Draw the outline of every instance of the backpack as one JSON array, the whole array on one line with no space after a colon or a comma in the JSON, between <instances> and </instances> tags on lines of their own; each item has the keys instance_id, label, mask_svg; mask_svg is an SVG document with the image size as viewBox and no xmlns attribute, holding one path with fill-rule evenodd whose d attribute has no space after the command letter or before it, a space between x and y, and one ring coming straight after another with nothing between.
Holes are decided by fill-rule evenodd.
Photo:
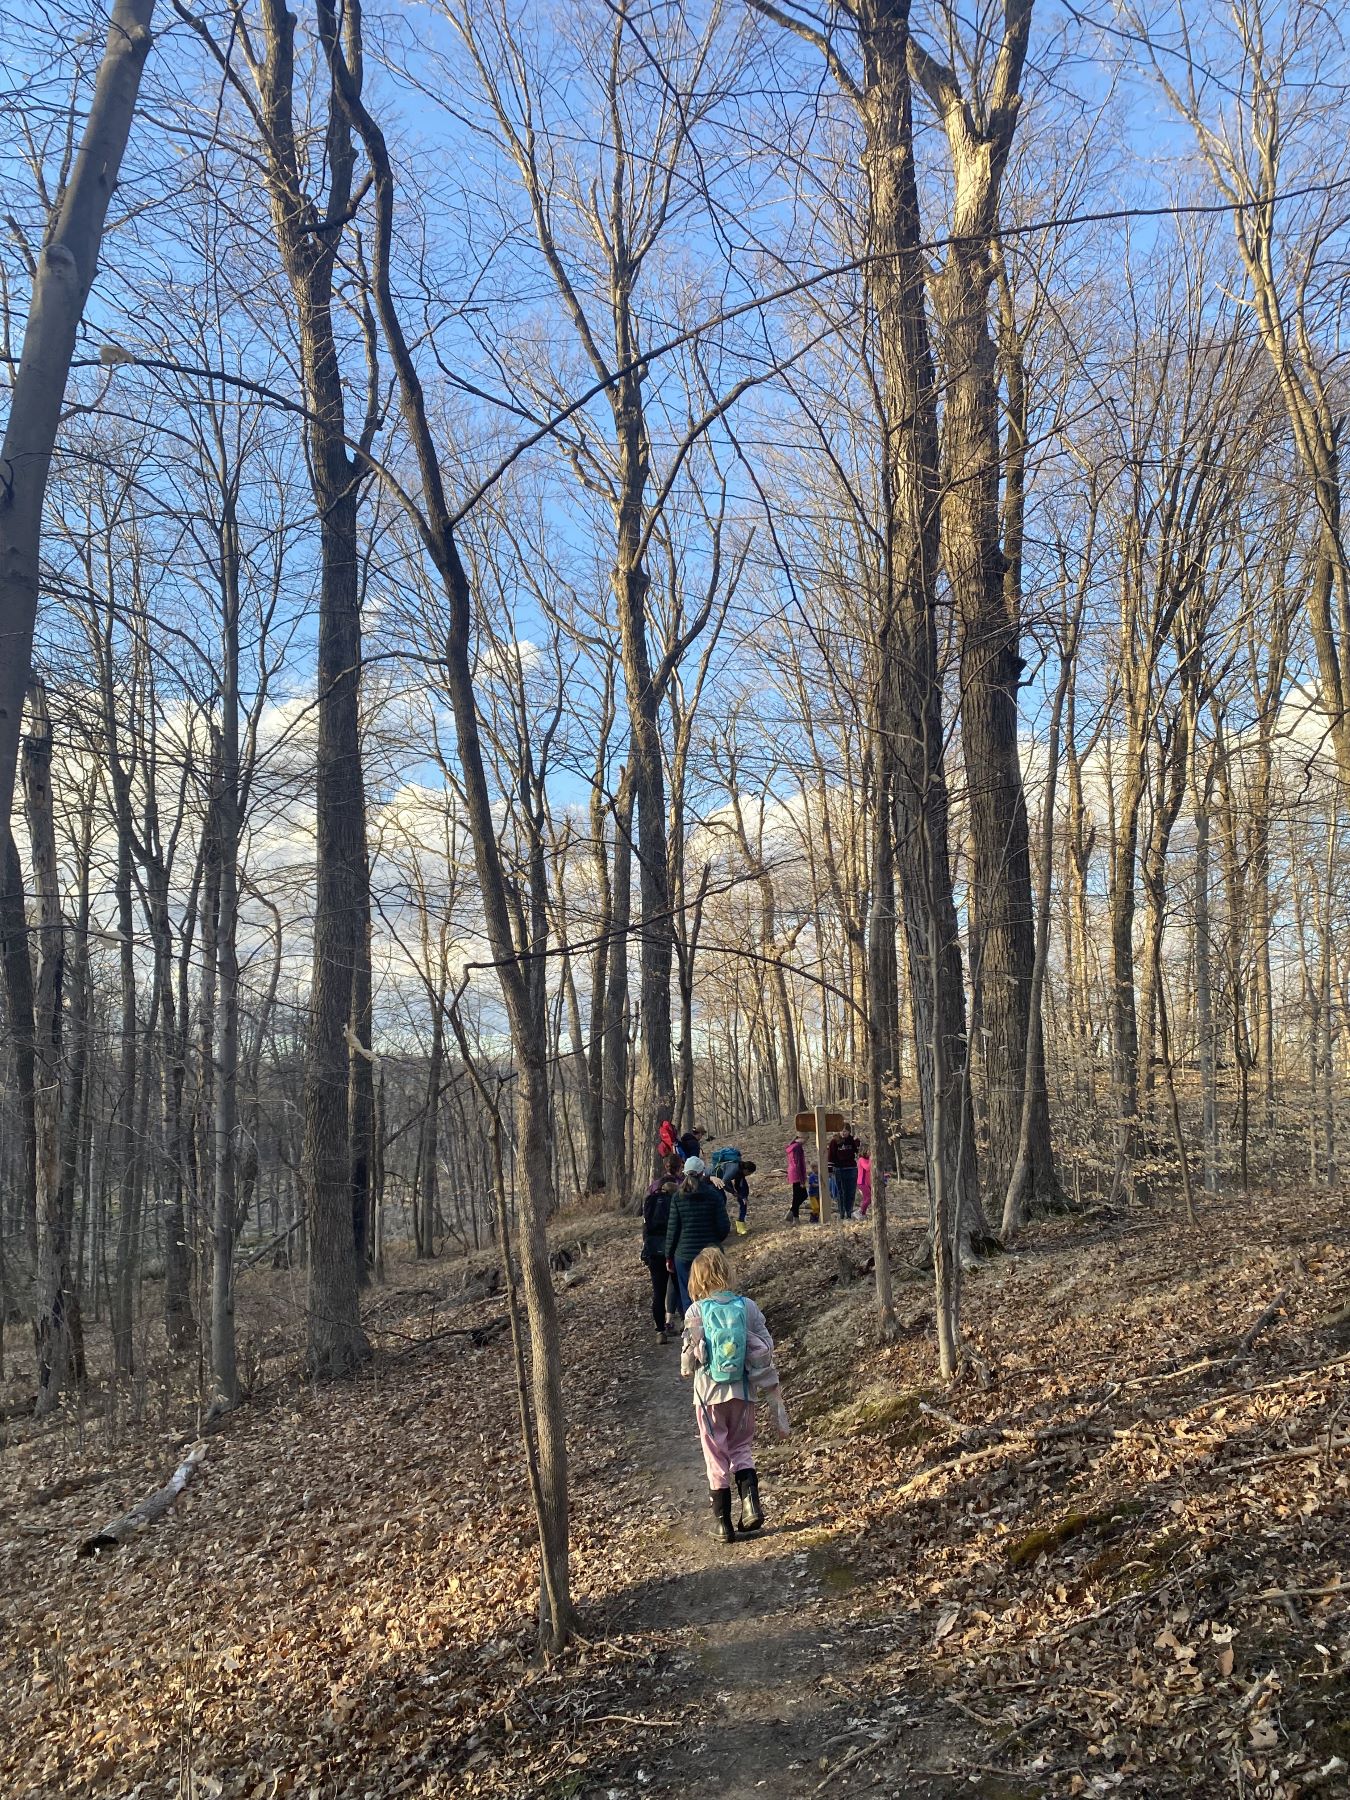
<instances>
[{"instance_id":1,"label":"backpack","mask_svg":"<svg viewBox=\"0 0 1350 1800\"><path fill-rule=\"evenodd\" d=\"M740 1150L731 1146L724 1146L714 1151L709 1172L712 1178L720 1181L730 1187L740 1175L742 1171L742 1160Z\"/></svg>"},{"instance_id":2,"label":"backpack","mask_svg":"<svg viewBox=\"0 0 1350 1800\"><path fill-rule=\"evenodd\" d=\"M647 1194L644 1200L643 1211L644 1234L651 1237L664 1237L668 1227L670 1204L670 1194L658 1186Z\"/></svg>"},{"instance_id":3,"label":"backpack","mask_svg":"<svg viewBox=\"0 0 1350 1800\"><path fill-rule=\"evenodd\" d=\"M719 1384L738 1384L744 1382L747 1333L745 1299L724 1291L700 1301L699 1306L705 1343L707 1372L711 1380Z\"/></svg>"}]
</instances>

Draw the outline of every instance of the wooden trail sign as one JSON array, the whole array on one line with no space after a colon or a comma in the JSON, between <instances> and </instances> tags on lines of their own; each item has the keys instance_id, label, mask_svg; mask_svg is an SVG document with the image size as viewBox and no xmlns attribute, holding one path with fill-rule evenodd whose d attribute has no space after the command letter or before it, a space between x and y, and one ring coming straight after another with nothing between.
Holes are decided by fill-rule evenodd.
<instances>
[{"instance_id":1,"label":"wooden trail sign","mask_svg":"<svg viewBox=\"0 0 1350 1800\"><path fill-rule=\"evenodd\" d=\"M795 1117L794 1126L796 1132L807 1135L818 1134L818 1125L822 1127L825 1134L833 1134L843 1130L847 1122L846 1115L838 1112L831 1112L820 1110L799 1112Z\"/></svg>"}]
</instances>

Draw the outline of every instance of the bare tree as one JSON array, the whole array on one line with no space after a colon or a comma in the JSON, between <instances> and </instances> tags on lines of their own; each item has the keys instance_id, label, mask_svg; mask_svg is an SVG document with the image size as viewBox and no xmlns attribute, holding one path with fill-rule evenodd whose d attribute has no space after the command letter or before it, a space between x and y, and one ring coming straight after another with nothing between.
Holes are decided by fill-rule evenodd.
<instances>
[{"instance_id":1,"label":"bare tree","mask_svg":"<svg viewBox=\"0 0 1350 1800\"><path fill-rule=\"evenodd\" d=\"M39 557L45 494L77 335L96 272L106 220L135 113L143 67L150 48L153 0L114 0L104 53L69 182L55 198L42 244L31 265L32 289L22 352L13 387L0 460L5 479L0 487L0 762L0 819L8 820L13 798L25 688L28 680L39 593Z\"/></svg>"}]
</instances>

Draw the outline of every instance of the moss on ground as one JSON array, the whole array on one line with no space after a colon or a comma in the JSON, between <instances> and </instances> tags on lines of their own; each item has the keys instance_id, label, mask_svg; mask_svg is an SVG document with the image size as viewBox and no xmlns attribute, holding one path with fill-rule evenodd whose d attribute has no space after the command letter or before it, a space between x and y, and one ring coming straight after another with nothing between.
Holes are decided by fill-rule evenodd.
<instances>
[{"instance_id":1,"label":"moss on ground","mask_svg":"<svg viewBox=\"0 0 1350 1800\"><path fill-rule=\"evenodd\" d=\"M1067 1514L1055 1523L1032 1531L1008 1546L1007 1555L1012 1568L1022 1568L1033 1564L1042 1556L1091 1531L1106 1532L1115 1527L1123 1528L1129 1520L1142 1514L1145 1509L1142 1503L1135 1501L1123 1501L1090 1512L1076 1511Z\"/></svg>"}]
</instances>

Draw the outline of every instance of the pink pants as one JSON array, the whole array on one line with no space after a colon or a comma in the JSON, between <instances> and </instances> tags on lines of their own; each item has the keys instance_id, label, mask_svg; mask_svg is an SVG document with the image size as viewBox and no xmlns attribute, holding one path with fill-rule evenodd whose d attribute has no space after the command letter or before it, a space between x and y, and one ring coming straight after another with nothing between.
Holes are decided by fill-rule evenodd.
<instances>
[{"instance_id":1,"label":"pink pants","mask_svg":"<svg viewBox=\"0 0 1350 1800\"><path fill-rule=\"evenodd\" d=\"M755 1422L753 1402L743 1399L732 1399L727 1401L707 1404L697 1403L695 1408L700 1440L710 1488L715 1490L730 1488L734 1471L752 1469L754 1465L753 1443Z\"/></svg>"}]
</instances>

